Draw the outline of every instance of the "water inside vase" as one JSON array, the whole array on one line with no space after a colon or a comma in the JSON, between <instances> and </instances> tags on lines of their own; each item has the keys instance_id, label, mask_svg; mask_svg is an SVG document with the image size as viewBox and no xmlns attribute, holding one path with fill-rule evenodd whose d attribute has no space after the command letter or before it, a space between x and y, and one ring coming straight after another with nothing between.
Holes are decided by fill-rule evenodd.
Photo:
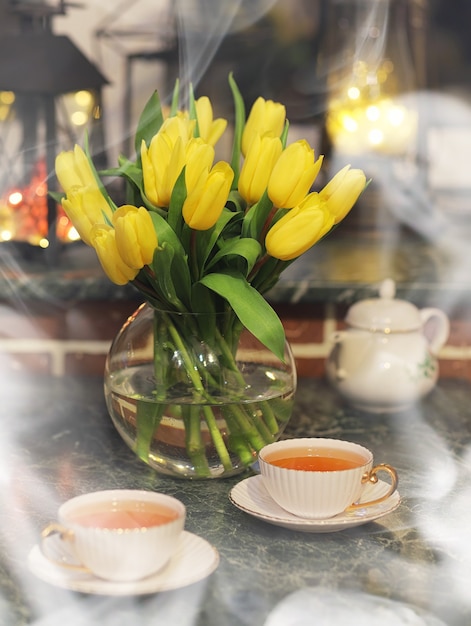
<instances>
[{"instance_id":1,"label":"water inside vase","mask_svg":"<svg viewBox=\"0 0 471 626\"><path fill-rule=\"evenodd\" d=\"M291 414L294 398L294 388L293 377L285 371L259 363L243 363L241 367L248 382L242 394L234 395L233 389L228 390L227 397L212 395L210 400L196 397L192 386L180 383L169 388L160 398L156 397L156 385L152 366L148 364L137 365L114 372L105 380L105 394L109 412L118 431L126 443L136 452L137 440L137 408L150 416L156 416L155 425L147 425L151 430L148 449L138 455L146 462L161 473L188 478L228 476L242 471L255 460L260 446L278 439ZM210 421L213 420L228 452L229 463L222 464ZM199 465L198 454L191 456L198 441L199 453L204 455L206 470Z\"/></svg>"}]
</instances>

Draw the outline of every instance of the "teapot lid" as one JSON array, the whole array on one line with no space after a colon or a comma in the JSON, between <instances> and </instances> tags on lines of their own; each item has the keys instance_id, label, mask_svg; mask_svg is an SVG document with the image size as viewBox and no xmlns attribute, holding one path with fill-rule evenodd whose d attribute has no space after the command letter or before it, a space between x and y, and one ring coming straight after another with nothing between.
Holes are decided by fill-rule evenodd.
<instances>
[{"instance_id":1,"label":"teapot lid","mask_svg":"<svg viewBox=\"0 0 471 626\"><path fill-rule=\"evenodd\" d=\"M395 282L391 279L387 279L382 282L379 291L379 298L365 299L351 306L345 320L349 326L376 332L402 332L420 329L422 323L419 311L415 305L404 300L395 299Z\"/></svg>"}]
</instances>

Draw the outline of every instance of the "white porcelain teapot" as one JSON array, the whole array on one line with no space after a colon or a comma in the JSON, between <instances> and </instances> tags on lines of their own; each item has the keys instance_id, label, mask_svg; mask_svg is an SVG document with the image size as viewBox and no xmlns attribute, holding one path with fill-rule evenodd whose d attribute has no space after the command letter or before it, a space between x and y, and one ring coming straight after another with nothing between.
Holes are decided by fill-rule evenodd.
<instances>
[{"instance_id":1,"label":"white porcelain teapot","mask_svg":"<svg viewBox=\"0 0 471 626\"><path fill-rule=\"evenodd\" d=\"M449 320L445 313L435 308L417 309L413 304L403 300L395 299L395 283L390 278L381 283L379 298L366 299L355 304L350 308L346 316L347 330L338 332L333 337L334 344L326 362L326 373L329 380L344 398L353 405L371 412L392 412L407 408L431 391L438 378L437 354L449 337Z\"/></svg>"}]
</instances>

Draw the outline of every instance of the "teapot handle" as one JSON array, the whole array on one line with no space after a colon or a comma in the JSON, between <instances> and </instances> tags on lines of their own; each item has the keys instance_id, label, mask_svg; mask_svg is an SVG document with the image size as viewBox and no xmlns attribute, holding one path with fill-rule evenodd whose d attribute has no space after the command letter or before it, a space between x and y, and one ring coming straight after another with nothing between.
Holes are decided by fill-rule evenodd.
<instances>
[{"instance_id":1,"label":"teapot handle","mask_svg":"<svg viewBox=\"0 0 471 626\"><path fill-rule=\"evenodd\" d=\"M332 336L333 345L327 361L328 361L329 367L333 368L335 375L337 382L346 378L346 373L344 369L340 367L341 353L343 340L345 337L345 331L338 331Z\"/></svg>"},{"instance_id":2,"label":"teapot handle","mask_svg":"<svg viewBox=\"0 0 471 626\"><path fill-rule=\"evenodd\" d=\"M421 317L423 330L425 336L428 342L430 351L435 357L441 348L446 342L448 338L450 330L450 326L449 319L445 313L440 309L429 307L431 308L424 308L419 311Z\"/></svg>"}]
</instances>

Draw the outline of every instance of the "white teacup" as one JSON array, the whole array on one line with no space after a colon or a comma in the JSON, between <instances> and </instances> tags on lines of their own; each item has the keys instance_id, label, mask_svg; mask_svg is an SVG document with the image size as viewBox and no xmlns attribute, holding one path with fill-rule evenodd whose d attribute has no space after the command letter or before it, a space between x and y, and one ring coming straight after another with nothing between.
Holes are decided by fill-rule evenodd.
<instances>
[{"instance_id":1,"label":"white teacup","mask_svg":"<svg viewBox=\"0 0 471 626\"><path fill-rule=\"evenodd\" d=\"M60 506L58 513L58 523L51 524L42 531L42 550L46 557L52 560L47 551L47 539L58 532L61 540L66 543L80 564L80 568L90 572L98 577L113 581L134 581L150 576L165 566L175 552L178 540L184 527L187 512L184 504L172 496L143 490L106 490L86 494L72 498ZM65 567L64 563L54 562Z\"/></svg>"},{"instance_id":2,"label":"white teacup","mask_svg":"<svg viewBox=\"0 0 471 626\"><path fill-rule=\"evenodd\" d=\"M396 470L391 466L383 464L373 467L373 455L371 451L356 443L341 440L321 438L299 438L275 442L264 447L259 454L259 465L265 487L274 501L287 511L299 517L314 519L326 519L346 511L378 504L392 495L397 487L398 479ZM376 483L378 479L377 474L381 471L387 472L391 480L390 488L382 497L365 502L358 503L366 484Z\"/></svg>"}]
</instances>

